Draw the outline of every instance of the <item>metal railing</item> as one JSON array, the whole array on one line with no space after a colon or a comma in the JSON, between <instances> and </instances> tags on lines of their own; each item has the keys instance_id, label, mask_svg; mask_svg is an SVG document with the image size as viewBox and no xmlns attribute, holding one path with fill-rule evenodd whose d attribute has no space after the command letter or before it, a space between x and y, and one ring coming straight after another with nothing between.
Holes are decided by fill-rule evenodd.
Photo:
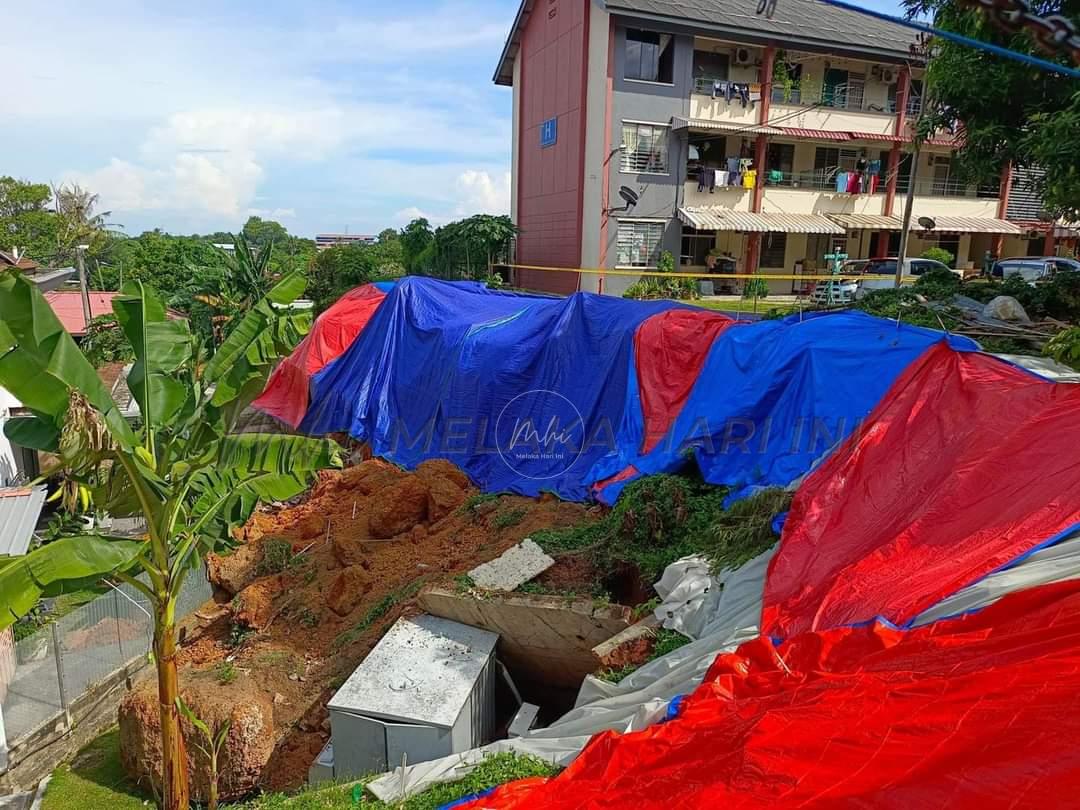
<instances>
[{"instance_id":1,"label":"metal railing","mask_svg":"<svg viewBox=\"0 0 1080 810\"><path fill-rule=\"evenodd\" d=\"M141 659L145 660L151 648L153 629L150 607L144 595L128 585L121 585L12 644L10 633L3 636L7 643L0 644L0 682L3 729L9 749L43 726L70 722L69 709L83 694ZM179 595L176 611L178 617L186 616L212 596L212 589L204 574L192 572Z\"/></svg>"},{"instance_id":2,"label":"metal railing","mask_svg":"<svg viewBox=\"0 0 1080 810\"><path fill-rule=\"evenodd\" d=\"M799 172L765 171L765 182L767 186L781 187L820 191L836 191L836 176L842 170L833 167L824 169ZM881 193L885 192L884 183L879 182L874 193Z\"/></svg>"}]
</instances>

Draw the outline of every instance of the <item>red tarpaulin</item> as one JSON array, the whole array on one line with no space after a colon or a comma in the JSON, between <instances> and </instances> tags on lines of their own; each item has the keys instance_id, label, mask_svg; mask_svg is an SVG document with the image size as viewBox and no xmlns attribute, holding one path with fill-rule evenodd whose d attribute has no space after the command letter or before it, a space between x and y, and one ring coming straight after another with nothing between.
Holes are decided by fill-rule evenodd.
<instances>
[{"instance_id":1,"label":"red tarpaulin","mask_svg":"<svg viewBox=\"0 0 1080 810\"><path fill-rule=\"evenodd\" d=\"M785 526L780 549L771 562L764 595L763 632L776 638L883 617L901 625L937 602L1080 523L1080 386L1049 382L989 355L957 352L941 342L905 371L856 433L799 487Z\"/></svg>"},{"instance_id":2,"label":"red tarpaulin","mask_svg":"<svg viewBox=\"0 0 1080 810\"><path fill-rule=\"evenodd\" d=\"M717 336L736 321L722 314L679 308L654 315L643 322L634 335L634 347L640 397L645 429L643 452L650 452L665 435L686 402Z\"/></svg>"},{"instance_id":3,"label":"red tarpaulin","mask_svg":"<svg viewBox=\"0 0 1080 810\"><path fill-rule=\"evenodd\" d=\"M1080 582L1075 580L1015 593L979 613L904 632L879 624L799 635L778 648L762 637L716 659L699 688L683 702L678 718L634 734L600 733L561 776L509 784L465 807L541 810L597 808L927 808L1003 808L1072 806L1080 788L1080 710Z\"/></svg>"},{"instance_id":4,"label":"red tarpaulin","mask_svg":"<svg viewBox=\"0 0 1080 810\"><path fill-rule=\"evenodd\" d=\"M349 291L318 317L310 332L291 354L273 372L263 393L253 403L254 407L283 421L296 428L305 415L309 400L310 377L345 352L366 325L386 295L371 283Z\"/></svg>"}]
</instances>

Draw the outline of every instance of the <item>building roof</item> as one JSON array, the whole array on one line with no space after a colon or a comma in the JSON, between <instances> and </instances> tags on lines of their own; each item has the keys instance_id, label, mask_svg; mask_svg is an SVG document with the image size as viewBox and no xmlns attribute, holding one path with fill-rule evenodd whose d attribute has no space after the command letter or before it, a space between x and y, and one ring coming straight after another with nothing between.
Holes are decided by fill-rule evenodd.
<instances>
[{"instance_id":1,"label":"building roof","mask_svg":"<svg viewBox=\"0 0 1080 810\"><path fill-rule=\"evenodd\" d=\"M916 40L914 32L902 26L814 0L785 0L776 4L772 17L755 14L755 4L742 0L601 0L609 12L691 28L701 29L722 37L749 44L773 44L899 63L913 60L910 49ZM504 47L493 79L496 84L512 85L514 63L520 46L521 35L536 0L522 0Z\"/></svg>"},{"instance_id":2,"label":"building roof","mask_svg":"<svg viewBox=\"0 0 1080 810\"><path fill-rule=\"evenodd\" d=\"M53 290L43 295L66 330L73 336L85 336L87 326L84 314L81 292L77 290ZM105 292L89 291L91 317L113 314L112 303L113 299L122 293L113 291Z\"/></svg>"},{"instance_id":3,"label":"building roof","mask_svg":"<svg viewBox=\"0 0 1080 810\"><path fill-rule=\"evenodd\" d=\"M41 266L37 263L24 255L16 259L13 253L0 250L0 267L13 267L27 271L32 271Z\"/></svg>"},{"instance_id":4,"label":"building roof","mask_svg":"<svg viewBox=\"0 0 1080 810\"><path fill-rule=\"evenodd\" d=\"M46 497L46 486L0 489L0 556L8 557L21 556L26 554Z\"/></svg>"}]
</instances>

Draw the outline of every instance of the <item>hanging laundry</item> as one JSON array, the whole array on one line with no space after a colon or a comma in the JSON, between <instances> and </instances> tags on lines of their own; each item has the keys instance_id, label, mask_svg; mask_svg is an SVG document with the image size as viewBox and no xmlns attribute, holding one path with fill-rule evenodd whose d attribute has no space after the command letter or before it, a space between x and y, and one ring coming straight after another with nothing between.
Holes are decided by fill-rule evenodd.
<instances>
[{"instance_id":1,"label":"hanging laundry","mask_svg":"<svg viewBox=\"0 0 1080 810\"><path fill-rule=\"evenodd\" d=\"M767 177L769 183L776 185L783 182L783 172L779 170L769 170Z\"/></svg>"},{"instance_id":2,"label":"hanging laundry","mask_svg":"<svg viewBox=\"0 0 1080 810\"><path fill-rule=\"evenodd\" d=\"M838 172L836 176L836 192L846 192L848 184L848 172Z\"/></svg>"},{"instance_id":3,"label":"hanging laundry","mask_svg":"<svg viewBox=\"0 0 1080 810\"><path fill-rule=\"evenodd\" d=\"M882 166L880 160L871 160L868 164L867 173L872 176L880 175Z\"/></svg>"},{"instance_id":4,"label":"hanging laundry","mask_svg":"<svg viewBox=\"0 0 1080 810\"><path fill-rule=\"evenodd\" d=\"M743 108L747 107L750 99L749 90L749 85L742 83L736 85L735 90L741 102Z\"/></svg>"},{"instance_id":5,"label":"hanging laundry","mask_svg":"<svg viewBox=\"0 0 1080 810\"><path fill-rule=\"evenodd\" d=\"M872 174L868 176L869 184L869 193L873 194L877 192L880 178L878 174Z\"/></svg>"},{"instance_id":6,"label":"hanging laundry","mask_svg":"<svg viewBox=\"0 0 1080 810\"><path fill-rule=\"evenodd\" d=\"M717 186L722 187L726 185L728 181L728 172L725 170L715 170L713 173L714 185ZM711 187L710 191L714 190Z\"/></svg>"},{"instance_id":7,"label":"hanging laundry","mask_svg":"<svg viewBox=\"0 0 1080 810\"><path fill-rule=\"evenodd\" d=\"M712 82L712 97L714 100L724 95L727 82L717 80Z\"/></svg>"},{"instance_id":8,"label":"hanging laundry","mask_svg":"<svg viewBox=\"0 0 1080 810\"><path fill-rule=\"evenodd\" d=\"M848 173L848 180L846 189L847 193L854 194L859 193L860 177L862 176L855 172Z\"/></svg>"},{"instance_id":9,"label":"hanging laundry","mask_svg":"<svg viewBox=\"0 0 1080 810\"><path fill-rule=\"evenodd\" d=\"M749 97L751 104L753 104L760 101L762 97L762 85L759 83L751 83L749 86Z\"/></svg>"},{"instance_id":10,"label":"hanging laundry","mask_svg":"<svg viewBox=\"0 0 1080 810\"><path fill-rule=\"evenodd\" d=\"M856 172L861 174L867 171L868 164L866 158L860 157L856 163Z\"/></svg>"},{"instance_id":11,"label":"hanging laundry","mask_svg":"<svg viewBox=\"0 0 1080 810\"><path fill-rule=\"evenodd\" d=\"M742 177L742 183L744 188L753 189L756 183L756 178L757 172L753 169L745 171Z\"/></svg>"},{"instance_id":12,"label":"hanging laundry","mask_svg":"<svg viewBox=\"0 0 1080 810\"><path fill-rule=\"evenodd\" d=\"M740 159L737 157L729 157L726 162L727 164L727 171L730 173L740 173Z\"/></svg>"}]
</instances>

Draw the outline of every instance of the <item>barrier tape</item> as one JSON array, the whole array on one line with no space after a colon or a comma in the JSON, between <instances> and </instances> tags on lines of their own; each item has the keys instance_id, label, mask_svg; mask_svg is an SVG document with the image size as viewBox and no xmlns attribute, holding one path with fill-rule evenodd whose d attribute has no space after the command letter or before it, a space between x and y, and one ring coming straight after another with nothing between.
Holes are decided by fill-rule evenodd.
<instances>
[{"instance_id":1,"label":"barrier tape","mask_svg":"<svg viewBox=\"0 0 1080 810\"><path fill-rule=\"evenodd\" d=\"M863 275L840 274L832 275L788 274L745 274L666 272L644 268L640 271L620 270L604 268L571 268L510 264L501 264L496 266L527 270L562 272L608 276L657 277L669 278L749 280L753 279L776 280L829 281L854 280L895 280L895 274L883 275L879 274ZM915 277L905 276L901 283L914 283Z\"/></svg>"}]
</instances>

